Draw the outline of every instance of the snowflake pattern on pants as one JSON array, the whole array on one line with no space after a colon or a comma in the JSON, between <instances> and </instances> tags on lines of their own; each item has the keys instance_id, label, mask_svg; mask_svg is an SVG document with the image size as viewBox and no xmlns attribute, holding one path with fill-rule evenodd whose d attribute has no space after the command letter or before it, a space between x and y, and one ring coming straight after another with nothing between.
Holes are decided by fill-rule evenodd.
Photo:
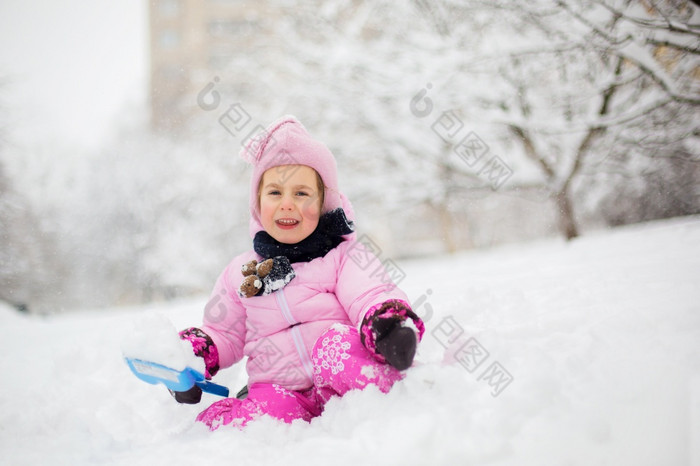
<instances>
[{"instance_id":1,"label":"snowflake pattern on pants","mask_svg":"<svg viewBox=\"0 0 700 466\"><path fill-rule=\"evenodd\" d=\"M350 343L343 340L341 334L337 334L323 338L321 346L317 351L315 359L317 362L314 373L320 374L321 369L330 370L334 376L345 369L343 361L349 359L350 355L346 352L350 349Z\"/></svg>"}]
</instances>

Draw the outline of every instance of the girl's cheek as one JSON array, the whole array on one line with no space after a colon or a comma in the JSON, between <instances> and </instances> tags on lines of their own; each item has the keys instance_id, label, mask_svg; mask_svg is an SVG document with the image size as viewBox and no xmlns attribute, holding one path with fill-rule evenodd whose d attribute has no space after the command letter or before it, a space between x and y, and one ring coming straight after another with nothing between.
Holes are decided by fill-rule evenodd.
<instances>
[{"instance_id":1,"label":"girl's cheek","mask_svg":"<svg viewBox=\"0 0 700 466\"><path fill-rule=\"evenodd\" d=\"M274 207L272 206L268 203L263 202L261 205L260 210L262 219L263 218L272 218L272 217L274 213Z\"/></svg>"},{"instance_id":2,"label":"girl's cheek","mask_svg":"<svg viewBox=\"0 0 700 466\"><path fill-rule=\"evenodd\" d=\"M302 208L302 213L303 211L304 216L310 219L319 218L320 216L320 209L318 197L311 202L306 202Z\"/></svg>"}]
</instances>

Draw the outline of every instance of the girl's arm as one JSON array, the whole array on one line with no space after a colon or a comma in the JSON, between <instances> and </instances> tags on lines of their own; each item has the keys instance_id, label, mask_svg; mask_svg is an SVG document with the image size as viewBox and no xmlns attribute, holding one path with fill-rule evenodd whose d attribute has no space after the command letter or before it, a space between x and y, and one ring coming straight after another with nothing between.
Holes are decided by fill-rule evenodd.
<instances>
[{"instance_id":1,"label":"girl's arm","mask_svg":"<svg viewBox=\"0 0 700 466\"><path fill-rule=\"evenodd\" d=\"M347 312L351 321L359 330L363 344L372 352L379 361L388 363L400 370L408 368L412 363L418 341L423 337L424 325L421 319L412 311L405 293L397 287L393 281L390 273L384 266L361 242L347 242L340 245L341 251L336 288L336 295Z\"/></svg>"},{"instance_id":2,"label":"girl's arm","mask_svg":"<svg viewBox=\"0 0 700 466\"><path fill-rule=\"evenodd\" d=\"M337 277L335 293L339 301L346 311L350 320L354 326L358 327L369 310L389 300L399 300L405 302L408 306L408 299L404 292L396 286L391 277L380 260L359 241L346 241L338 246L338 256Z\"/></svg>"}]
</instances>

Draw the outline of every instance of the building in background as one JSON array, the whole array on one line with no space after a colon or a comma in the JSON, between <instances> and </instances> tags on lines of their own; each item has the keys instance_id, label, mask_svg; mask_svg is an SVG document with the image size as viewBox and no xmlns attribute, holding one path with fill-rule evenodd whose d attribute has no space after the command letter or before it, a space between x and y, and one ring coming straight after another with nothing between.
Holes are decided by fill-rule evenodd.
<instances>
[{"instance_id":1,"label":"building in background","mask_svg":"<svg viewBox=\"0 0 700 466\"><path fill-rule=\"evenodd\" d=\"M183 128L196 110L196 101L188 98L213 80L220 69L228 64L233 56L246 48L254 35L264 34L269 26L270 10L268 2L254 2L235 0L151 0L149 4L150 38L150 91L151 127L158 131L177 131Z\"/></svg>"}]
</instances>

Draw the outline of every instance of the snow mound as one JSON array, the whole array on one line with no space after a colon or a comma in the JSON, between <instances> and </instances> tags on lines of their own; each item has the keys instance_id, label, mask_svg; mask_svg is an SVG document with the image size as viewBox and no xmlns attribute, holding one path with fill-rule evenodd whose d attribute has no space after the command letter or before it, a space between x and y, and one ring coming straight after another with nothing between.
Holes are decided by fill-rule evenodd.
<instances>
[{"instance_id":1,"label":"snow mound","mask_svg":"<svg viewBox=\"0 0 700 466\"><path fill-rule=\"evenodd\" d=\"M134 322L132 329L125 337L121 344L122 353L125 357L158 363L164 366L180 371L188 367L194 369L203 374L205 370L205 365L202 358L196 357L193 352L191 343L181 340L175 327L164 315L157 313L148 313L147 315L139 318Z\"/></svg>"}]
</instances>

